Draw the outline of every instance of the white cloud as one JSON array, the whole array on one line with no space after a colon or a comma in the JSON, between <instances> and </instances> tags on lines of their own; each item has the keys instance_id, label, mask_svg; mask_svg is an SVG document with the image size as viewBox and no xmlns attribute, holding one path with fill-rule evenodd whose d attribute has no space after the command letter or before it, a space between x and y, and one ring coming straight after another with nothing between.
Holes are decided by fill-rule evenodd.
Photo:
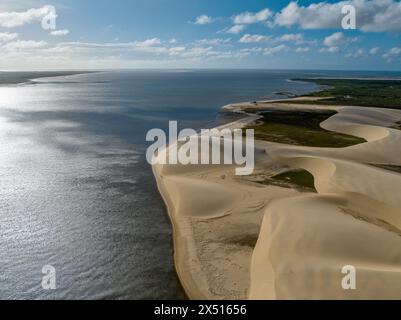
<instances>
[{"instance_id":1,"label":"white cloud","mask_svg":"<svg viewBox=\"0 0 401 320\"><path fill-rule=\"evenodd\" d=\"M240 50L240 52L253 53L259 53L264 51L264 49L260 47L254 47L252 48L245 48Z\"/></svg>"},{"instance_id":2,"label":"white cloud","mask_svg":"<svg viewBox=\"0 0 401 320\"><path fill-rule=\"evenodd\" d=\"M193 47L181 53L182 58L183 57L192 58L199 57L207 55L211 55L213 52L213 47Z\"/></svg>"},{"instance_id":3,"label":"white cloud","mask_svg":"<svg viewBox=\"0 0 401 320\"><path fill-rule=\"evenodd\" d=\"M58 44L54 47L45 50L54 54L66 55L73 54L83 56L92 56L94 53L97 56L125 56L129 54L143 54L144 59L151 59L152 55L160 56L160 60L164 54L165 59L176 57L188 59L207 59L211 57L222 57L229 54L225 51L217 51L213 49L213 46L203 46L199 45L189 46L171 46L171 48L169 43L163 44L158 38L148 39L149 40L123 43L96 43L74 42L64 42ZM231 56L237 56L233 52Z\"/></svg>"},{"instance_id":4,"label":"white cloud","mask_svg":"<svg viewBox=\"0 0 401 320\"><path fill-rule=\"evenodd\" d=\"M205 15L200 15L202 16L198 16L195 20L194 24L203 25L207 24L211 24L213 21L212 17Z\"/></svg>"},{"instance_id":5,"label":"white cloud","mask_svg":"<svg viewBox=\"0 0 401 320\"><path fill-rule=\"evenodd\" d=\"M304 35L300 33L296 33L298 34L285 34L274 39L279 42L291 42L297 45L306 45L313 46L318 44L318 41L316 40L308 40L304 39Z\"/></svg>"},{"instance_id":6,"label":"white cloud","mask_svg":"<svg viewBox=\"0 0 401 320\"><path fill-rule=\"evenodd\" d=\"M213 45L213 46L225 44L229 43L231 40L230 38L224 39L219 38L215 38L213 39L202 39L197 41L197 43L204 45Z\"/></svg>"},{"instance_id":7,"label":"white cloud","mask_svg":"<svg viewBox=\"0 0 401 320\"><path fill-rule=\"evenodd\" d=\"M377 54L380 50L380 47L375 47L371 49L370 49L369 53L372 55L373 55Z\"/></svg>"},{"instance_id":8,"label":"white cloud","mask_svg":"<svg viewBox=\"0 0 401 320\"><path fill-rule=\"evenodd\" d=\"M392 54L397 55L401 53L401 48L395 47L391 49L390 49L389 53Z\"/></svg>"},{"instance_id":9,"label":"white cloud","mask_svg":"<svg viewBox=\"0 0 401 320\"><path fill-rule=\"evenodd\" d=\"M324 45L328 46L329 47L339 46L345 44L347 41L347 39L345 35L341 32L336 32L329 36L324 39Z\"/></svg>"},{"instance_id":10,"label":"white cloud","mask_svg":"<svg viewBox=\"0 0 401 320\"><path fill-rule=\"evenodd\" d=\"M179 55L184 52L185 52L186 48L187 47L180 46L182 47L173 47L169 49L169 55L175 56L173 55Z\"/></svg>"},{"instance_id":11,"label":"white cloud","mask_svg":"<svg viewBox=\"0 0 401 320\"><path fill-rule=\"evenodd\" d=\"M96 49L96 53L106 54L112 52L131 52L160 54L165 53L169 53L169 48L163 46L161 40L158 38L153 38L142 41L126 42L101 43L81 42L62 42L57 44L53 49L60 52L64 50L68 52L74 52L76 53L91 52Z\"/></svg>"},{"instance_id":12,"label":"white cloud","mask_svg":"<svg viewBox=\"0 0 401 320\"><path fill-rule=\"evenodd\" d=\"M300 9L297 2L291 2L287 7L283 8L281 12L276 14L275 19L275 23L279 25L280 26L285 26L289 27L294 25L300 22L301 18L301 14Z\"/></svg>"},{"instance_id":13,"label":"white cloud","mask_svg":"<svg viewBox=\"0 0 401 320\"><path fill-rule=\"evenodd\" d=\"M244 24L251 24L263 22L272 17L273 13L273 12L268 9L264 9L260 11L255 13L247 12L245 12L233 17L232 19L234 23L235 24L239 25Z\"/></svg>"},{"instance_id":14,"label":"white cloud","mask_svg":"<svg viewBox=\"0 0 401 320\"><path fill-rule=\"evenodd\" d=\"M213 59L239 59L250 54L239 50L225 51L215 50L213 46L203 46L198 42L192 46L190 44L186 46L170 46L167 42L165 46L158 38L153 38L157 40L151 39L143 41L139 41L123 43L95 43L73 42L67 42L59 43L54 47L42 49L41 53L50 53L63 57L75 55L73 57L91 57L95 55L100 58L114 56L112 57L127 56L127 54L143 55L144 59L151 60L151 54L158 56L162 60L167 60L179 57L182 62L189 60L205 61ZM220 39L224 42L229 41L226 39ZM132 59L135 59L135 55Z\"/></svg>"},{"instance_id":15,"label":"white cloud","mask_svg":"<svg viewBox=\"0 0 401 320\"><path fill-rule=\"evenodd\" d=\"M304 35L299 33L297 34L285 34L281 36L276 38L275 40L279 42L291 42L297 45L305 45L314 46L318 44L318 41L316 40L308 40L304 39Z\"/></svg>"},{"instance_id":16,"label":"white cloud","mask_svg":"<svg viewBox=\"0 0 401 320\"><path fill-rule=\"evenodd\" d=\"M26 10L26 8L33 8L40 7L49 2L50 1L42 0L1 0L0 7L0 11L19 11Z\"/></svg>"},{"instance_id":17,"label":"white cloud","mask_svg":"<svg viewBox=\"0 0 401 320\"><path fill-rule=\"evenodd\" d=\"M257 34L253 35L249 34L245 34L239 41L239 42L244 43L257 43L266 41L272 37L269 36L259 35Z\"/></svg>"},{"instance_id":18,"label":"white cloud","mask_svg":"<svg viewBox=\"0 0 401 320\"><path fill-rule=\"evenodd\" d=\"M70 31L66 29L61 29L63 30L55 30L50 32L51 35L56 36L64 36L69 34L70 32Z\"/></svg>"},{"instance_id":19,"label":"white cloud","mask_svg":"<svg viewBox=\"0 0 401 320\"><path fill-rule=\"evenodd\" d=\"M50 44L30 50L10 50L0 49L0 67L4 69L20 69L53 70L62 68L69 69L143 68L152 67L168 68L179 67L192 67L195 61L200 66L211 66L207 63L220 59L233 60L237 60L250 55L252 53L238 50L216 50L211 46L203 46L192 43L190 43L185 46L175 46L163 41L149 41L144 41L124 42L120 43L114 42L105 43L75 42L60 42L56 44ZM36 47L39 45L26 45L13 46L16 47ZM215 66L222 66L218 61Z\"/></svg>"},{"instance_id":20,"label":"white cloud","mask_svg":"<svg viewBox=\"0 0 401 320\"><path fill-rule=\"evenodd\" d=\"M175 38L173 38L169 40L169 43L171 44L175 44L179 41Z\"/></svg>"},{"instance_id":21,"label":"white cloud","mask_svg":"<svg viewBox=\"0 0 401 320\"><path fill-rule=\"evenodd\" d=\"M354 58L358 58L364 55L365 53L366 52L362 49L358 49L353 55Z\"/></svg>"},{"instance_id":22,"label":"white cloud","mask_svg":"<svg viewBox=\"0 0 401 320\"><path fill-rule=\"evenodd\" d=\"M300 53L306 53L310 51L310 47L299 47L297 48L296 48L295 52Z\"/></svg>"},{"instance_id":23,"label":"white cloud","mask_svg":"<svg viewBox=\"0 0 401 320\"><path fill-rule=\"evenodd\" d=\"M158 38L151 38L153 39L148 39L142 42L136 42L134 43L140 46L152 46L161 44L161 40Z\"/></svg>"},{"instance_id":24,"label":"white cloud","mask_svg":"<svg viewBox=\"0 0 401 320\"><path fill-rule=\"evenodd\" d=\"M239 50L235 51L230 51L218 52L214 52L212 56L211 54L208 58L208 60L225 59L241 59L245 57L250 55L250 53L248 52L237 51Z\"/></svg>"},{"instance_id":25,"label":"white cloud","mask_svg":"<svg viewBox=\"0 0 401 320\"><path fill-rule=\"evenodd\" d=\"M323 44L329 48L327 51L327 49L320 52L329 52L333 53L334 52L338 52L340 47L344 46L350 43L356 42L359 38L358 37L350 38L346 37L342 32L336 32L331 35L325 38L323 42Z\"/></svg>"},{"instance_id":26,"label":"white cloud","mask_svg":"<svg viewBox=\"0 0 401 320\"><path fill-rule=\"evenodd\" d=\"M301 34L285 34L278 38L278 40L288 42L302 42L303 40L303 35Z\"/></svg>"},{"instance_id":27,"label":"white cloud","mask_svg":"<svg viewBox=\"0 0 401 320\"><path fill-rule=\"evenodd\" d=\"M38 9L33 8L26 11L16 12L0 12L0 27L8 28L12 28L19 27L24 25L29 24L35 21L41 21L45 17L51 13L49 6L44 6Z\"/></svg>"},{"instance_id":28,"label":"white cloud","mask_svg":"<svg viewBox=\"0 0 401 320\"><path fill-rule=\"evenodd\" d=\"M401 53L401 48L399 47L393 47L384 54L382 56L386 61L390 63L391 62L398 57Z\"/></svg>"},{"instance_id":29,"label":"white cloud","mask_svg":"<svg viewBox=\"0 0 401 320\"><path fill-rule=\"evenodd\" d=\"M337 46L334 46L326 48L321 48L319 51L319 52L324 53L338 53L340 50L341 49Z\"/></svg>"},{"instance_id":30,"label":"white cloud","mask_svg":"<svg viewBox=\"0 0 401 320\"><path fill-rule=\"evenodd\" d=\"M393 0L351 0L349 1L343 1L335 3L321 2L311 4L308 6L302 6L293 1L275 15L275 24L288 27L294 26L298 26L303 29L324 29L341 28L341 23L344 16L342 13L342 7L345 5L352 5L356 8L357 16L357 28L365 32L401 31L401 3Z\"/></svg>"},{"instance_id":31,"label":"white cloud","mask_svg":"<svg viewBox=\"0 0 401 320\"><path fill-rule=\"evenodd\" d=\"M242 32L244 30L245 26L243 25L235 25L233 26L226 31L227 33L234 34L238 34Z\"/></svg>"},{"instance_id":32,"label":"white cloud","mask_svg":"<svg viewBox=\"0 0 401 320\"><path fill-rule=\"evenodd\" d=\"M18 34L16 33L6 33L8 32L4 33L0 32L0 44L3 43L8 42L14 40L18 37Z\"/></svg>"},{"instance_id":33,"label":"white cloud","mask_svg":"<svg viewBox=\"0 0 401 320\"><path fill-rule=\"evenodd\" d=\"M206 46L195 46L190 48L186 47L175 47L169 49L169 56L179 56L180 58L193 60L194 59L198 60L202 59L206 61L207 60L222 59L238 59L249 55L249 53L240 51L222 51L214 50L212 46L204 47Z\"/></svg>"},{"instance_id":34,"label":"white cloud","mask_svg":"<svg viewBox=\"0 0 401 320\"><path fill-rule=\"evenodd\" d=\"M264 55L271 55L276 53L288 51L290 49L287 46L282 44L278 46L270 48L265 48L264 51Z\"/></svg>"},{"instance_id":35,"label":"white cloud","mask_svg":"<svg viewBox=\"0 0 401 320\"><path fill-rule=\"evenodd\" d=\"M17 41L9 42L2 46L2 49L9 50L27 50L41 48L47 45L47 43L43 41L23 40L19 40Z\"/></svg>"}]
</instances>

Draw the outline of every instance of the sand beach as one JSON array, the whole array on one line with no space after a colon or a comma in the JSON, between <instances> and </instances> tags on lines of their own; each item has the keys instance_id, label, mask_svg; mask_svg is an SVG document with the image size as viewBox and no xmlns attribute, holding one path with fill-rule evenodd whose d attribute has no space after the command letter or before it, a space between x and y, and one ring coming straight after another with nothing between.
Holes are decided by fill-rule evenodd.
<instances>
[{"instance_id":1,"label":"sand beach","mask_svg":"<svg viewBox=\"0 0 401 320\"><path fill-rule=\"evenodd\" d=\"M175 262L178 275L189 298L198 299L401 299L401 208L401 174L397 171L401 166L401 131L391 127L401 120L401 110L376 108L297 104L297 98L284 102L269 101L231 105L222 108L228 112L240 112L251 109L298 112L330 110L336 113L320 124L324 130L363 138L366 142L342 148L330 148L312 147L257 140L255 150L256 163L254 173L250 176L239 177L234 174L234 165L154 165L153 170L174 229ZM314 188L301 188L284 183L273 183L272 176L292 170L304 170L314 176ZM342 267L347 265L355 266L357 273L357 290L344 290L341 285ZM238 128L258 120L258 116L252 115L227 126Z\"/></svg>"}]
</instances>

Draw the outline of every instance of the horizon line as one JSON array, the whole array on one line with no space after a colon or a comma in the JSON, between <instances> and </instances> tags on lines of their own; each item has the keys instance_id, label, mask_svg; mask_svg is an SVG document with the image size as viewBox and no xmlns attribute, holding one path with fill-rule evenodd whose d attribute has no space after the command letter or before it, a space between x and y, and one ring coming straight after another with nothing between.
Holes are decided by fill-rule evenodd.
<instances>
[{"instance_id":1,"label":"horizon line","mask_svg":"<svg viewBox=\"0 0 401 320\"><path fill-rule=\"evenodd\" d=\"M374 70L370 69L331 69L301 68L254 68L250 67L246 68L239 67L235 68L201 68L182 68L176 67L178 68L110 68L100 69L96 68L90 69L81 68L72 69L74 68L68 69L10 69L0 70L0 72L96 72L131 71L192 71L190 70L199 71L222 71L227 70L240 71L244 70L257 71L304 71L311 72L309 71L331 72L335 71L340 72L382 72L397 73L401 73L401 68L400 70L378 69Z\"/></svg>"}]
</instances>

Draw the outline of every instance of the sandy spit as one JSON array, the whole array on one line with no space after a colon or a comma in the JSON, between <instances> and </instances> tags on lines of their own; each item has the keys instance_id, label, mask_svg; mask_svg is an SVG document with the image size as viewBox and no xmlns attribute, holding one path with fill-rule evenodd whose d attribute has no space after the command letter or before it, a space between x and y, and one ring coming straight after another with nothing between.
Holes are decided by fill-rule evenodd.
<instances>
[{"instance_id":1,"label":"sandy spit","mask_svg":"<svg viewBox=\"0 0 401 320\"><path fill-rule=\"evenodd\" d=\"M389 127L401 120L401 110L339 106L328 108L339 112L320 125L325 129L366 138L367 143L339 149L305 147L258 141L256 145L256 167L253 176L241 177L235 176L233 166L193 165L153 165L153 171L173 226L176 270L188 297L192 299L401 299L401 196L401 174L374 165L401 166L401 131ZM303 168L314 175L316 192L267 183L269 177L285 170ZM248 103L227 106L223 109L230 112L240 112L248 107L281 110L328 110L327 106L296 104L296 100L289 100L288 104L262 103L257 105ZM357 274L357 290L343 290L341 269L347 265L355 266ZM231 124L227 127L241 127L258 118L254 116Z\"/></svg>"}]
</instances>

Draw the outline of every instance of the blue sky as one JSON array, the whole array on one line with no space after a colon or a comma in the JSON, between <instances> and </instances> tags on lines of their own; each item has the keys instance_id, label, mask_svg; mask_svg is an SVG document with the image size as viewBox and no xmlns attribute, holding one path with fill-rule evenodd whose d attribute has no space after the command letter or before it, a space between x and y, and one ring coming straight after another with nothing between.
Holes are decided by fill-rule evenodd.
<instances>
[{"instance_id":1,"label":"blue sky","mask_svg":"<svg viewBox=\"0 0 401 320\"><path fill-rule=\"evenodd\" d=\"M2 0L0 4L0 69L11 70L147 68L248 68L303 69L382 70L401 70L401 2L394 0L382 0L316 1L220 0L87 0L83 1L71 0L44 1L39 0ZM341 11L344 5L352 5L356 10L356 30L344 30L341 24L344 15ZM42 20L53 16L50 6L54 6L57 16L55 29L43 28Z\"/></svg>"}]
</instances>

